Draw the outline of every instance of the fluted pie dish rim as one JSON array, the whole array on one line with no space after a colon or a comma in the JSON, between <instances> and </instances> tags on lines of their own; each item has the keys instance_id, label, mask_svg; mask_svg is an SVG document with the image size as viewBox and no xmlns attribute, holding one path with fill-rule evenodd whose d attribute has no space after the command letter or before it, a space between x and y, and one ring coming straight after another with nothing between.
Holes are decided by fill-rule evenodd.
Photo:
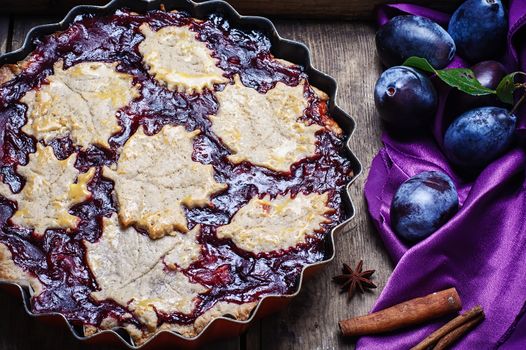
<instances>
[{"instance_id":1,"label":"fluted pie dish rim","mask_svg":"<svg viewBox=\"0 0 526 350\"><path fill-rule=\"evenodd\" d=\"M309 49L302 43L282 38L271 21L264 17L239 15L231 5L221 0L215 0L198 3L188 0L135 0L131 1L114 0L103 6L80 5L75 7L58 23L36 26L29 31L21 48L0 56L0 65L14 63L24 59L34 48L33 39L65 29L80 14L99 14L110 13L120 8L127 8L138 13L153 9L158 9L162 4L169 10L187 11L194 18L204 18L211 14L219 14L226 18L233 26L262 31L271 40L271 52L277 58L284 59L303 67L311 85L329 94L329 115L339 124L346 138L345 146L352 169L352 178L346 186L342 204L348 211L349 217L332 229L324 238L325 258L321 261L304 266L295 285L295 291L289 294L275 295L267 295L259 300L247 320L237 320L226 316L216 317L210 322L194 337L186 337L171 331L161 330L144 343L138 346L133 344L126 332L119 329L101 330L93 335L85 336L81 327L72 324L60 313L34 314L30 308L30 294L28 288L12 282L0 280L0 286L9 287L15 286L22 297L25 311L33 317L62 319L76 339L92 341L104 335L109 335L120 340L127 348L134 349L155 346L160 334L168 333L175 343L184 346L192 346L204 343L217 338L217 330L211 331L216 323L223 322L221 327L231 327L224 334L241 332L253 321L270 312L278 310L301 291L305 275L309 275L334 259L335 254L334 235L345 230L356 213L351 198L350 187L362 170L361 165L350 149L350 139L356 126L354 120L336 104L337 84L333 78L317 70L311 65Z\"/></svg>"}]
</instances>

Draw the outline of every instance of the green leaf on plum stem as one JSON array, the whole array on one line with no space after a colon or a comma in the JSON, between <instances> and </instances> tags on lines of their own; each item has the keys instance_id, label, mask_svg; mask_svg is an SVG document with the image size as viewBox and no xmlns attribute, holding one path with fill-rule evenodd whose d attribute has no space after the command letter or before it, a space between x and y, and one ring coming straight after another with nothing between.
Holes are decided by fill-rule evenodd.
<instances>
[{"instance_id":1,"label":"green leaf on plum stem","mask_svg":"<svg viewBox=\"0 0 526 350\"><path fill-rule=\"evenodd\" d=\"M408 66L420 69L421 70L431 73L436 73L436 69L427 61L427 59L414 56L413 56L409 58L403 63L404 66Z\"/></svg>"},{"instance_id":2,"label":"green leaf on plum stem","mask_svg":"<svg viewBox=\"0 0 526 350\"><path fill-rule=\"evenodd\" d=\"M501 81L498 86L496 92L499 99L503 102L509 104L514 104L514 92L517 88L515 81L515 76L520 75L526 76L526 73L522 72L515 72L505 76Z\"/></svg>"},{"instance_id":3,"label":"green leaf on plum stem","mask_svg":"<svg viewBox=\"0 0 526 350\"><path fill-rule=\"evenodd\" d=\"M485 87L477 80L472 70L467 68L458 68L438 70L432 67L430 63L426 59L414 56L407 59L402 65L413 67L427 72L436 74L438 78L448 85L470 95L479 96L496 94L496 91Z\"/></svg>"}]
</instances>

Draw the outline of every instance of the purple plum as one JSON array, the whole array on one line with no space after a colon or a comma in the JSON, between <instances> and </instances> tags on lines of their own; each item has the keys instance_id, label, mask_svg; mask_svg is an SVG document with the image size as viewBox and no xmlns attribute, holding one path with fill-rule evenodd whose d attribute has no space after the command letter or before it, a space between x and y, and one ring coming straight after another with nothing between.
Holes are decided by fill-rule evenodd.
<instances>
[{"instance_id":1,"label":"purple plum","mask_svg":"<svg viewBox=\"0 0 526 350\"><path fill-rule=\"evenodd\" d=\"M481 107L466 112L461 115L450 125L445 134L444 139L444 147L445 153L449 160L455 164L464 168L481 168L502 154L508 148L512 141L514 134L517 117L509 113L507 109L496 107Z\"/></svg>"},{"instance_id":2,"label":"purple plum","mask_svg":"<svg viewBox=\"0 0 526 350\"><path fill-rule=\"evenodd\" d=\"M417 174L406 181L398 188L391 205L390 214L392 227L396 234L402 239L409 242L415 242L420 241L431 235L452 217L458 211L458 195L455 187L449 176L444 173L437 171L427 171Z\"/></svg>"},{"instance_id":3,"label":"purple plum","mask_svg":"<svg viewBox=\"0 0 526 350\"><path fill-rule=\"evenodd\" d=\"M432 66L438 69L443 68L449 64L455 55L456 49L455 44L448 32L439 25L428 18L411 15L401 15L393 18L387 23L380 28L376 34L376 46L380 59L385 66L389 67L402 64L408 57L415 56L426 58Z\"/></svg>"},{"instance_id":4,"label":"purple plum","mask_svg":"<svg viewBox=\"0 0 526 350\"><path fill-rule=\"evenodd\" d=\"M429 78L412 67L396 66L386 70L379 78L376 83L374 94L375 104L381 118L390 125L400 128L409 129L420 127L434 116L437 108L437 94L435 89Z\"/></svg>"}]
</instances>

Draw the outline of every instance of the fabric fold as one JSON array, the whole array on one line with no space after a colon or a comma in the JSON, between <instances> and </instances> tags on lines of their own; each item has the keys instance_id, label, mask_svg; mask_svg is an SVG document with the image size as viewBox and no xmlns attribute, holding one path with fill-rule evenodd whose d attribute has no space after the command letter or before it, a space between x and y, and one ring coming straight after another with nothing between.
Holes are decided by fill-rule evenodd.
<instances>
[{"instance_id":1,"label":"fabric fold","mask_svg":"<svg viewBox=\"0 0 526 350\"><path fill-rule=\"evenodd\" d=\"M486 320L467 336L455 345L455 349L514 349L525 348L526 335L526 289L523 285L526 281L526 154L523 145L522 129L526 130L526 107L517 112L519 119L516 143L508 152L491 163L473 179L451 166L442 152L442 137L451 120L448 102L449 88L434 79L440 97L437 115L427 129L405 138L401 138L388 130L384 131L382 138L384 146L373 160L365 187L365 195L370 215L391 257L398 264L374 307L375 311L409 299L450 287L456 287L463 301L464 311L480 303L486 312ZM389 211L393 196L400 184L412 176L427 170L440 170L451 177L459 193L460 210L452 219L431 236L414 246L400 240L391 229ZM510 71L524 69L526 62L526 49L523 26L526 21L526 0L510 1L510 24L509 45L506 57L502 59ZM440 320L431 324L381 336L360 338L357 349L407 349L419 342L446 321ZM409 13L428 17L447 27L449 15L410 4L391 4L382 6L377 11L379 25L395 15ZM458 56L449 67L467 66Z\"/></svg>"}]
</instances>

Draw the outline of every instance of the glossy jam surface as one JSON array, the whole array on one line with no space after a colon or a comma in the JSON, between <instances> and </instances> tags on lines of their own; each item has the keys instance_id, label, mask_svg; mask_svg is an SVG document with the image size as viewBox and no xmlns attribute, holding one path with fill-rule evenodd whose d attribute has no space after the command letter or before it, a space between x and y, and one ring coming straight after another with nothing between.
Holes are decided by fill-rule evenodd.
<instances>
[{"instance_id":1,"label":"glossy jam surface","mask_svg":"<svg viewBox=\"0 0 526 350\"><path fill-rule=\"evenodd\" d=\"M109 216L118 209L113 196L113 182L100 176L100 167L118 161L117 151L139 127L144 127L148 134L157 133L165 124L184 125L188 130L201 129L201 133L194 143L194 160L213 165L217 180L229 185L227 190L214 196L211 206L186 210L189 226L203 225L198 239L202 247L202 258L183 271L191 280L207 286L210 290L199 297L198 308L190 315L158 313L160 321L189 324L218 301L241 303L255 301L268 294L283 294L293 292L303 266L323 259L326 249L323 239L330 229L346 218L341 197L344 187L350 179L351 166L346 155L343 138L328 129L319 132L316 155L294 164L290 173L279 173L245 162L235 166L224 157L230 153L210 131L210 121L207 116L217 112L219 107L212 91L189 95L168 90L159 84L147 73L136 48L143 38L137 27L147 21L154 30L169 25L190 25L199 39L207 44L230 79L238 73L243 84L264 93L279 82L294 86L307 77L301 67L287 65L273 58L270 52L270 41L262 33L235 29L223 18L214 15L203 21L196 21L185 14L154 11L141 15L122 10L108 17L81 16L65 31L37 40L35 51L24 61L22 71L13 79L0 86L0 114L1 172L3 180L15 193L23 189L24 179L17 174L17 166L27 164L29 154L34 152L37 141L20 130L26 121L26 106L17 101L30 89L39 87L52 72L53 63L62 58L66 67L85 61L119 61L118 70L134 75L134 82L141 85L141 96L117 114L122 131L110 138L111 150L93 146L85 150L77 149L68 138L51 141L56 156L62 160L77 151L76 166L81 172L96 166L97 174L88 186L93 195L89 200L72 208L70 212L81 219L78 228L69 232L50 228L41 236L25 228L15 227L9 220L17 205L0 196L1 242L9 248L16 264L37 277L43 286L43 292L32 299L33 312L59 312L75 323L97 325L107 316L122 319L127 312L126 308L110 301L96 302L90 298L90 293L97 289L96 281L86 264L83 240L94 242L100 237L102 216ZM237 249L230 240L219 240L215 233L217 227L228 223L237 210L255 196L320 192L330 192L329 205L333 208L332 223L305 243L285 251L257 255ZM309 88L304 91L310 102L303 118L308 123L325 124L328 119L326 102L320 101ZM130 319L137 327L142 327L136 319ZM219 84L214 90L225 88Z\"/></svg>"}]
</instances>

